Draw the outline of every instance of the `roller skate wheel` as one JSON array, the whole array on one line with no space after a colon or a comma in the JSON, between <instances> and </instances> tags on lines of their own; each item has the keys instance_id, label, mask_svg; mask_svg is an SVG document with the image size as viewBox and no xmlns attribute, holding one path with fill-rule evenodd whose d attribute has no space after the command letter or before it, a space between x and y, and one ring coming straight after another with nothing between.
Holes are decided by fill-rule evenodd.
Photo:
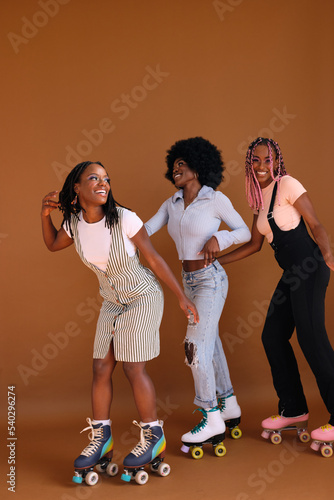
<instances>
[{"instance_id":1,"label":"roller skate wheel","mask_svg":"<svg viewBox=\"0 0 334 500\"><path fill-rule=\"evenodd\" d=\"M72 476L72 481L77 484L81 484L83 480L81 475L80 475L76 473L75 473L73 477Z\"/></svg>"},{"instance_id":2,"label":"roller skate wheel","mask_svg":"<svg viewBox=\"0 0 334 500\"><path fill-rule=\"evenodd\" d=\"M270 438L271 442L276 445L281 443L282 442L282 438L280 434L276 433L272 433L271 437Z\"/></svg>"},{"instance_id":3,"label":"roller skate wheel","mask_svg":"<svg viewBox=\"0 0 334 500\"><path fill-rule=\"evenodd\" d=\"M161 463L158 468L157 471L160 476L165 477L169 475L171 470L169 464L163 463Z\"/></svg>"},{"instance_id":4,"label":"roller skate wheel","mask_svg":"<svg viewBox=\"0 0 334 500\"><path fill-rule=\"evenodd\" d=\"M202 458L204 453L202 448L197 446L194 446L190 448L191 454L194 459L198 459L197 460Z\"/></svg>"},{"instance_id":5,"label":"roller skate wheel","mask_svg":"<svg viewBox=\"0 0 334 500\"><path fill-rule=\"evenodd\" d=\"M109 463L105 469L107 474L112 477L116 476L118 473L118 465L115 463Z\"/></svg>"},{"instance_id":6,"label":"roller skate wheel","mask_svg":"<svg viewBox=\"0 0 334 500\"><path fill-rule=\"evenodd\" d=\"M233 439L240 439L242 435L242 432L239 427L236 427L231 430L231 435Z\"/></svg>"},{"instance_id":7,"label":"roller skate wheel","mask_svg":"<svg viewBox=\"0 0 334 500\"><path fill-rule=\"evenodd\" d=\"M310 444L310 448L314 450L314 451L318 451L320 447L320 442L316 441L313 441L311 445Z\"/></svg>"},{"instance_id":8,"label":"roller skate wheel","mask_svg":"<svg viewBox=\"0 0 334 500\"><path fill-rule=\"evenodd\" d=\"M135 479L135 481L140 485L146 484L148 480L148 475L146 471L140 471L136 474Z\"/></svg>"},{"instance_id":9,"label":"roller skate wheel","mask_svg":"<svg viewBox=\"0 0 334 500\"><path fill-rule=\"evenodd\" d=\"M322 445L320 450L323 457L328 458L332 456L333 454L333 449L331 445Z\"/></svg>"},{"instance_id":10,"label":"roller skate wheel","mask_svg":"<svg viewBox=\"0 0 334 500\"><path fill-rule=\"evenodd\" d=\"M300 441L306 443L310 441L310 436L308 432L307 431L303 431L299 433L299 437Z\"/></svg>"},{"instance_id":11,"label":"roller skate wheel","mask_svg":"<svg viewBox=\"0 0 334 500\"><path fill-rule=\"evenodd\" d=\"M182 445L181 450L182 452L187 453L189 452L189 447L185 445Z\"/></svg>"},{"instance_id":12,"label":"roller skate wheel","mask_svg":"<svg viewBox=\"0 0 334 500\"><path fill-rule=\"evenodd\" d=\"M214 451L216 456L221 457L225 455L226 454L226 450L225 446L221 443L222 444L219 444L214 447Z\"/></svg>"},{"instance_id":13,"label":"roller skate wheel","mask_svg":"<svg viewBox=\"0 0 334 500\"><path fill-rule=\"evenodd\" d=\"M268 439L270 436L270 432L266 430L265 430L261 433L261 437L266 438L264 439Z\"/></svg>"},{"instance_id":14,"label":"roller skate wheel","mask_svg":"<svg viewBox=\"0 0 334 500\"><path fill-rule=\"evenodd\" d=\"M105 469L101 464L97 464L95 467L97 472L100 472L101 473L105 471Z\"/></svg>"},{"instance_id":15,"label":"roller skate wheel","mask_svg":"<svg viewBox=\"0 0 334 500\"><path fill-rule=\"evenodd\" d=\"M96 472L92 471L89 471L85 477L85 481L87 485L92 486L96 484L98 482L99 478L98 474Z\"/></svg>"}]
</instances>

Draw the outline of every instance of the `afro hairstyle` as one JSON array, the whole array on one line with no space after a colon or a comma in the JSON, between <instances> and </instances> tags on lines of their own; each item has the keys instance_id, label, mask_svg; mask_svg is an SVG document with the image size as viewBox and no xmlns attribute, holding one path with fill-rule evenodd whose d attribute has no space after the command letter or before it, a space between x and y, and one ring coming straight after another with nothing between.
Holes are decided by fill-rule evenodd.
<instances>
[{"instance_id":1,"label":"afro hairstyle","mask_svg":"<svg viewBox=\"0 0 334 500\"><path fill-rule=\"evenodd\" d=\"M173 173L174 162L178 159L184 160L192 171L197 172L199 181L202 186L206 185L215 189L219 186L223 179L223 172L225 169L221 154L217 147L202 137L196 137L177 141L167 152L166 160L167 166L167 170L165 177L174 184Z\"/></svg>"}]
</instances>

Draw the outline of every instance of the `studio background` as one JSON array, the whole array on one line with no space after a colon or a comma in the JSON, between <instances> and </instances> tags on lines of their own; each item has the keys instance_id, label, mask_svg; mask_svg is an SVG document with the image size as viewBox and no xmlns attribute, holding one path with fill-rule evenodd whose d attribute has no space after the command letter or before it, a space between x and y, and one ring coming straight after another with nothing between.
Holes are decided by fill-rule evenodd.
<instances>
[{"instance_id":1,"label":"studio background","mask_svg":"<svg viewBox=\"0 0 334 500\"><path fill-rule=\"evenodd\" d=\"M8 387L15 385L17 445L16 450L16 498L106 498L114 493L123 499L135 493L118 479L103 479L95 489L72 485L73 461L88 441L79 432L91 414L90 397L92 346L100 301L96 277L81 262L73 246L59 253L50 253L43 244L40 223L41 199L49 191L60 190L69 170L82 160L102 161L111 177L111 186L116 200L135 211L145 223L176 190L164 177L166 151L176 140L201 135L221 148L226 169L225 180L218 189L228 196L249 227L253 216L246 202L244 186L244 159L248 143L259 135L270 136L280 144L288 173L302 181L333 244L333 91L334 79L332 22L334 10L331 0L266 0L144 0L140 2L132 0L19 0L0 4L2 79L2 160L0 248L2 269L1 304L2 345L1 350L1 495L8 493L7 402ZM260 421L277 410L277 401L260 337L269 299L281 274L266 241L261 252L243 261L226 266L230 288L219 327L235 391L241 406L243 438L238 442L226 437L227 455L219 460L209 449L198 463L179 452L180 436L199 420L193 413L193 383L190 370L184 365L183 342L187 322L174 296L164 285L165 307L161 330L161 355L147 365L157 390L159 417L164 419L168 443L167 457L173 471L168 479L151 477L147 485L134 491L139 497L183 498L185 492L195 498L225 490L225 498L236 500L289 498L290 485L294 483L294 498L324 498L329 491L333 462L300 445L289 465L280 459L282 450L260 439ZM116 457L119 464L139 438L131 422L138 418L129 385L119 365L114 378L115 397L112 412ZM294 345L309 406L311 429L327 422L328 416L312 374L294 338ZM165 228L152 237L152 242L180 280L181 267L174 245ZM327 331L334 344L333 283L329 284L326 303ZM294 438L291 432L284 439L291 445ZM59 225L62 219L59 212L53 219ZM267 470L266 478L260 477L258 470Z\"/></svg>"}]
</instances>

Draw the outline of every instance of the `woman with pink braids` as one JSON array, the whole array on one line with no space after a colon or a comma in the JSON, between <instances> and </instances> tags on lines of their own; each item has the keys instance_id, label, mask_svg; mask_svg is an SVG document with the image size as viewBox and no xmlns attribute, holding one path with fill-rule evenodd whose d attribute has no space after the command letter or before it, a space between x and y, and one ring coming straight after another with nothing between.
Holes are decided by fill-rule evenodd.
<instances>
[{"instance_id":1,"label":"woman with pink braids","mask_svg":"<svg viewBox=\"0 0 334 500\"><path fill-rule=\"evenodd\" d=\"M334 441L334 352L328 339L325 326L324 309L325 295L330 275L330 269L334 271L334 259L326 231L318 219L306 190L299 181L287 174L280 148L274 140L259 137L249 145L246 158L246 193L249 204L254 214L251 240L235 250L224 255L217 260L223 265L242 259L260 251L265 237L273 248L276 260L283 270L283 274L271 299L262 335L262 340L271 369L274 385L279 401L278 407L279 413L262 421L263 432L262 436L266 438L270 436L273 443L281 442L281 429L296 428L301 440L306 442L310 439L307 431L308 409L294 353L290 343L290 339L295 328L300 347L315 377L323 400L330 415L329 423L313 431L311 437L315 440L311 447L317 450L322 442L321 452L325 457L333 454L332 442ZM305 221L314 237L313 241L306 228Z\"/></svg>"}]
</instances>

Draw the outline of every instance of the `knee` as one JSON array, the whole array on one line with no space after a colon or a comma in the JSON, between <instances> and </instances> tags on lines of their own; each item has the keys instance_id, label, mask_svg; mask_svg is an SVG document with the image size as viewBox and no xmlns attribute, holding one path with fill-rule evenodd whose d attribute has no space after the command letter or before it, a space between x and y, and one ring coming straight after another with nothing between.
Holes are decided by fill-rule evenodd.
<instances>
[{"instance_id":1,"label":"knee","mask_svg":"<svg viewBox=\"0 0 334 500\"><path fill-rule=\"evenodd\" d=\"M108 361L104 359L94 359L93 364L93 376L95 379L100 378L110 378L112 374L113 370L113 368L112 364Z\"/></svg>"},{"instance_id":2,"label":"knee","mask_svg":"<svg viewBox=\"0 0 334 500\"><path fill-rule=\"evenodd\" d=\"M184 343L186 359L186 364L189 366L195 366L198 364L197 349L197 345L192 341L191 341L187 338L186 338Z\"/></svg>"},{"instance_id":3,"label":"knee","mask_svg":"<svg viewBox=\"0 0 334 500\"><path fill-rule=\"evenodd\" d=\"M138 363L124 362L123 365L123 370L126 376L130 381L137 377L141 376L145 371L145 364L143 363Z\"/></svg>"}]
</instances>

